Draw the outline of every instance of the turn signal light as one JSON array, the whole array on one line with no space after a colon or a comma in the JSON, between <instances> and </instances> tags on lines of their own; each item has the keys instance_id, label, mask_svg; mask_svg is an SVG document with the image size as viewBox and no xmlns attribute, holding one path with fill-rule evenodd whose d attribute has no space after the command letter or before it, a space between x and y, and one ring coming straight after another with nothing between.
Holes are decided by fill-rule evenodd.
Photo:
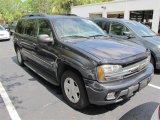
<instances>
[{"instance_id":1,"label":"turn signal light","mask_svg":"<svg viewBox=\"0 0 160 120\"><path fill-rule=\"evenodd\" d=\"M100 81L103 80L103 72L102 67L99 66L97 69L98 75L98 77Z\"/></svg>"}]
</instances>

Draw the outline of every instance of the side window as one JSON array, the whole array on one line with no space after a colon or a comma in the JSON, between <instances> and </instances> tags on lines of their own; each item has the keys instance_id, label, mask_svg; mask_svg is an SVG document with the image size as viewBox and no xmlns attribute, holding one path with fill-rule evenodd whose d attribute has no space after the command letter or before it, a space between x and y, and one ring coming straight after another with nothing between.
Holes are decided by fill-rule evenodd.
<instances>
[{"instance_id":1,"label":"side window","mask_svg":"<svg viewBox=\"0 0 160 120\"><path fill-rule=\"evenodd\" d=\"M108 22L103 22L102 27L102 29L106 31L108 33L109 33L109 29L110 23Z\"/></svg>"},{"instance_id":2,"label":"side window","mask_svg":"<svg viewBox=\"0 0 160 120\"><path fill-rule=\"evenodd\" d=\"M50 25L48 21L46 20L39 20L39 30L38 35L45 34L50 35L48 36L53 37L52 32L51 26Z\"/></svg>"},{"instance_id":3,"label":"side window","mask_svg":"<svg viewBox=\"0 0 160 120\"><path fill-rule=\"evenodd\" d=\"M16 30L15 31L20 34L23 34L23 30L22 21L19 21L16 27Z\"/></svg>"},{"instance_id":4,"label":"side window","mask_svg":"<svg viewBox=\"0 0 160 120\"><path fill-rule=\"evenodd\" d=\"M110 28L109 33L113 35L124 36L125 36L124 32L129 32L129 29L122 24L121 24L117 22L112 22L110 26Z\"/></svg>"},{"instance_id":5,"label":"side window","mask_svg":"<svg viewBox=\"0 0 160 120\"><path fill-rule=\"evenodd\" d=\"M25 29L24 34L35 37L37 36L37 25L36 20L30 19L29 20L25 20L24 23L24 27Z\"/></svg>"},{"instance_id":6,"label":"side window","mask_svg":"<svg viewBox=\"0 0 160 120\"><path fill-rule=\"evenodd\" d=\"M102 26L102 22L100 21L97 22L96 20L96 23L99 27L103 29Z\"/></svg>"}]
</instances>

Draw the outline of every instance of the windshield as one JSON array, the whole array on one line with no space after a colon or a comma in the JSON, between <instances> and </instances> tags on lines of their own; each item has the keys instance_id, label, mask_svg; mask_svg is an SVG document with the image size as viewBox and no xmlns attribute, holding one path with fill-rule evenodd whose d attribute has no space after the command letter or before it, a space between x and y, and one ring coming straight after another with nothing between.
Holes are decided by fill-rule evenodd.
<instances>
[{"instance_id":1,"label":"windshield","mask_svg":"<svg viewBox=\"0 0 160 120\"><path fill-rule=\"evenodd\" d=\"M6 30L1 26L0 26L0 30Z\"/></svg>"},{"instance_id":2,"label":"windshield","mask_svg":"<svg viewBox=\"0 0 160 120\"><path fill-rule=\"evenodd\" d=\"M126 21L126 23L130 28L131 29L139 35L139 36L144 37L151 37L156 35L154 32L144 25L138 22L134 21Z\"/></svg>"},{"instance_id":3,"label":"windshield","mask_svg":"<svg viewBox=\"0 0 160 120\"><path fill-rule=\"evenodd\" d=\"M59 37L64 39L69 38L84 38L96 36L107 36L105 32L94 23L92 21L80 18L57 18L53 20L56 31L57 32Z\"/></svg>"}]
</instances>

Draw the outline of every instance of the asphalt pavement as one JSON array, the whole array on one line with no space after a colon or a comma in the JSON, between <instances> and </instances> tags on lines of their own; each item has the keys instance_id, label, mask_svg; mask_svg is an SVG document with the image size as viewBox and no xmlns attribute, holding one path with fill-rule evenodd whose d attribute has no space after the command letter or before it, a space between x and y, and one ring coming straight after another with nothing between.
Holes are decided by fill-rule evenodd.
<instances>
[{"instance_id":1,"label":"asphalt pavement","mask_svg":"<svg viewBox=\"0 0 160 120\"><path fill-rule=\"evenodd\" d=\"M102 106L90 105L86 109L78 111L73 109L67 105L63 98L60 88L50 84L33 72L28 68L19 66L16 59L16 55L13 46L13 41L12 40L8 41L4 41L0 42L0 84L3 86L0 86L0 120L59 120L150 120L153 113L160 102L160 71L156 71L154 75L153 79L149 85L134 96L129 100L125 101L115 104Z\"/></svg>"}]
</instances>

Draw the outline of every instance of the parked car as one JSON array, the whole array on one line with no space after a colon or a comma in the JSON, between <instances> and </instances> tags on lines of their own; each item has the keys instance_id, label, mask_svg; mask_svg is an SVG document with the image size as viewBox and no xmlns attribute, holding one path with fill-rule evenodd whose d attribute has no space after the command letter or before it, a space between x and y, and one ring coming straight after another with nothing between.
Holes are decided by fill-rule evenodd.
<instances>
[{"instance_id":1,"label":"parked car","mask_svg":"<svg viewBox=\"0 0 160 120\"><path fill-rule=\"evenodd\" d=\"M113 18L91 18L91 20L95 22L97 24L111 36L111 37L120 39L124 39L128 41L131 41L135 43L143 45L151 51L151 62L154 66L156 70L157 69L160 70L160 37L147 27L144 25L138 22L130 20L119 19Z\"/></svg>"},{"instance_id":2,"label":"parked car","mask_svg":"<svg viewBox=\"0 0 160 120\"><path fill-rule=\"evenodd\" d=\"M86 107L90 103L99 105L103 105L120 102L121 101L132 96L137 92L145 87L151 80L153 71L153 67L150 63L150 52L145 48L131 42L123 41L119 41L112 38L108 37L108 35L93 22L77 16L69 15L55 15L35 14L30 15L26 15L21 18L18 23L14 35L14 45L17 56L18 63L21 65L25 65L54 85L61 86L64 98L70 106L76 109L81 109Z\"/></svg>"},{"instance_id":3,"label":"parked car","mask_svg":"<svg viewBox=\"0 0 160 120\"><path fill-rule=\"evenodd\" d=\"M17 21L14 21L10 23L9 26L10 35L11 35L15 32L16 24L17 26Z\"/></svg>"},{"instance_id":4,"label":"parked car","mask_svg":"<svg viewBox=\"0 0 160 120\"><path fill-rule=\"evenodd\" d=\"M1 24L1 26L2 26L8 31L9 30L8 25L9 24Z\"/></svg>"},{"instance_id":5,"label":"parked car","mask_svg":"<svg viewBox=\"0 0 160 120\"><path fill-rule=\"evenodd\" d=\"M5 29L5 28L0 25L0 41L5 40L10 40L10 36L8 31L6 30Z\"/></svg>"},{"instance_id":6,"label":"parked car","mask_svg":"<svg viewBox=\"0 0 160 120\"><path fill-rule=\"evenodd\" d=\"M159 105L153 114L151 120L160 120L160 105Z\"/></svg>"}]
</instances>

